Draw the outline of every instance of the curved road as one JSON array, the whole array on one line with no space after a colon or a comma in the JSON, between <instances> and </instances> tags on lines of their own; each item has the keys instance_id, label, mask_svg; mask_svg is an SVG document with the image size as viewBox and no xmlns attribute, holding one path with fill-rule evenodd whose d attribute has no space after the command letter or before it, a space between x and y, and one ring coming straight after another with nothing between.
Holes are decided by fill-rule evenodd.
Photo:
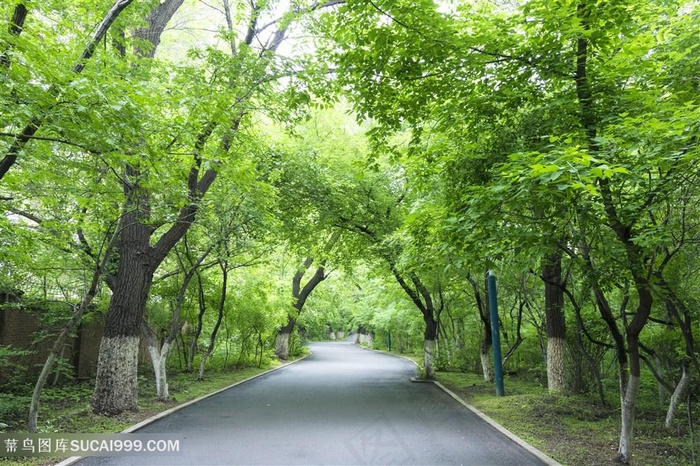
<instances>
[{"instance_id":1,"label":"curved road","mask_svg":"<svg viewBox=\"0 0 700 466\"><path fill-rule=\"evenodd\" d=\"M501 434L431 383L412 383L409 378L416 375L416 366L405 359L361 349L348 342L312 344L312 356L305 360L232 388L174 413L140 429L139 433L179 434L183 436L179 454L163 456L92 457L79 461L79 465L142 465L146 464L189 465L386 465L394 464L444 465L543 465L542 461Z\"/></svg>"}]
</instances>

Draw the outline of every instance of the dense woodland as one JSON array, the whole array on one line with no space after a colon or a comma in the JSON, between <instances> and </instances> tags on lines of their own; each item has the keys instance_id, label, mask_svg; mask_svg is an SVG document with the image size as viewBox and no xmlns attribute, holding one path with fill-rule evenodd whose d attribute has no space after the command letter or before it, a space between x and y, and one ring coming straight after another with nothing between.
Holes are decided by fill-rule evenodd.
<instances>
[{"instance_id":1,"label":"dense woodland","mask_svg":"<svg viewBox=\"0 0 700 466\"><path fill-rule=\"evenodd\" d=\"M403 0L256 1L220 0L3 0L0 15L0 291L22 297L14 307L38 309L54 349L39 375L31 373L29 430L37 430L42 389L56 371L70 372L60 358L62 345L82 319L104 318L105 324L95 381L93 411L109 416L136 409L138 371L155 371L158 397L168 400L167 370L187 370L200 379L221 365L260 365L274 357L288 359L305 340L341 337L351 331L373 335L376 346L423 354L422 375L430 379L440 370L476 371L493 379L492 345L485 275L491 270L498 279L503 359L507 372L537 378L556 395L584 394L620 405L619 460L630 460L635 407L640 392L657 392L669 429L698 393L700 362L695 340L700 316L700 146L700 3L694 0L407 1ZM27 389L27 368L15 365L24 348L0 347L0 366L14 375L1 388L6 393ZM151 366L139 366L139 343L147 347Z\"/></svg>"}]
</instances>

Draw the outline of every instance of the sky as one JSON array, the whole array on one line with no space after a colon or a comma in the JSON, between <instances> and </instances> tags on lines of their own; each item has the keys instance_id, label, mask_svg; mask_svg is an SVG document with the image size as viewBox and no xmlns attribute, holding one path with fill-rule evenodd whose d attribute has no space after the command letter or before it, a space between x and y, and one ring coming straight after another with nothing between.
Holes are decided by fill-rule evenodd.
<instances>
[{"instance_id":1,"label":"sky","mask_svg":"<svg viewBox=\"0 0 700 466\"><path fill-rule=\"evenodd\" d=\"M161 58L166 57L176 61L186 59L187 50L193 47L199 47L210 45L224 49L228 49L228 45L222 39L217 37L217 32L226 26L223 4L223 0L185 0L184 4L177 12L163 34L160 48L158 53ZM288 56L298 52L301 46L299 42L300 32L293 31L277 52L281 55ZM265 25L281 15L289 6L288 0L279 1L273 14L264 15L259 21L259 25ZM274 27L270 27L260 34L261 40L267 40L274 32ZM239 38L245 34L244 26L239 24ZM247 15L247 11L240 11L241 16ZM236 1L231 0L232 8Z\"/></svg>"}]
</instances>

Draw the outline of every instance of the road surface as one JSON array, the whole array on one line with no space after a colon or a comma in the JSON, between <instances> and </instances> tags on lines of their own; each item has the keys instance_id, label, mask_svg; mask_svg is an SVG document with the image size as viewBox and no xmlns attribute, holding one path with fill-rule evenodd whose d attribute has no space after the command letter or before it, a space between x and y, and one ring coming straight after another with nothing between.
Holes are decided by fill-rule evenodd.
<instances>
[{"instance_id":1,"label":"road surface","mask_svg":"<svg viewBox=\"0 0 700 466\"><path fill-rule=\"evenodd\" d=\"M177 455L146 456L92 457L79 461L81 465L311 465L543 465L542 461L497 431L431 383L412 383L409 378L416 375L416 366L404 359L362 349L348 342L313 343L310 358L235 387L176 412L141 429L138 433L178 434L182 436L180 451Z\"/></svg>"}]
</instances>

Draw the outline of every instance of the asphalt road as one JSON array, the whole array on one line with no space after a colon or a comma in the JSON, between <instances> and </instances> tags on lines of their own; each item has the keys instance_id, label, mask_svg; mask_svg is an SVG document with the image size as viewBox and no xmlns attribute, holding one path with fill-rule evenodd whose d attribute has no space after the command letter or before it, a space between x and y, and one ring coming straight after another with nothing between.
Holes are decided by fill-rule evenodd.
<instances>
[{"instance_id":1,"label":"asphalt road","mask_svg":"<svg viewBox=\"0 0 700 466\"><path fill-rule=\"evenodd\" d=\"M80 465L144 465L148 464L187 465L411 465L542 465L540 460L497 431L433 384L411 382L409 377L417 375L415 365L404 359L362 349L346 342L312 344L312 357L245 383L176 412L141 429L138 433L178 434L183 437L178 455L148 456L93 457L81 460Z\"/></svg>"}]
</instances>

